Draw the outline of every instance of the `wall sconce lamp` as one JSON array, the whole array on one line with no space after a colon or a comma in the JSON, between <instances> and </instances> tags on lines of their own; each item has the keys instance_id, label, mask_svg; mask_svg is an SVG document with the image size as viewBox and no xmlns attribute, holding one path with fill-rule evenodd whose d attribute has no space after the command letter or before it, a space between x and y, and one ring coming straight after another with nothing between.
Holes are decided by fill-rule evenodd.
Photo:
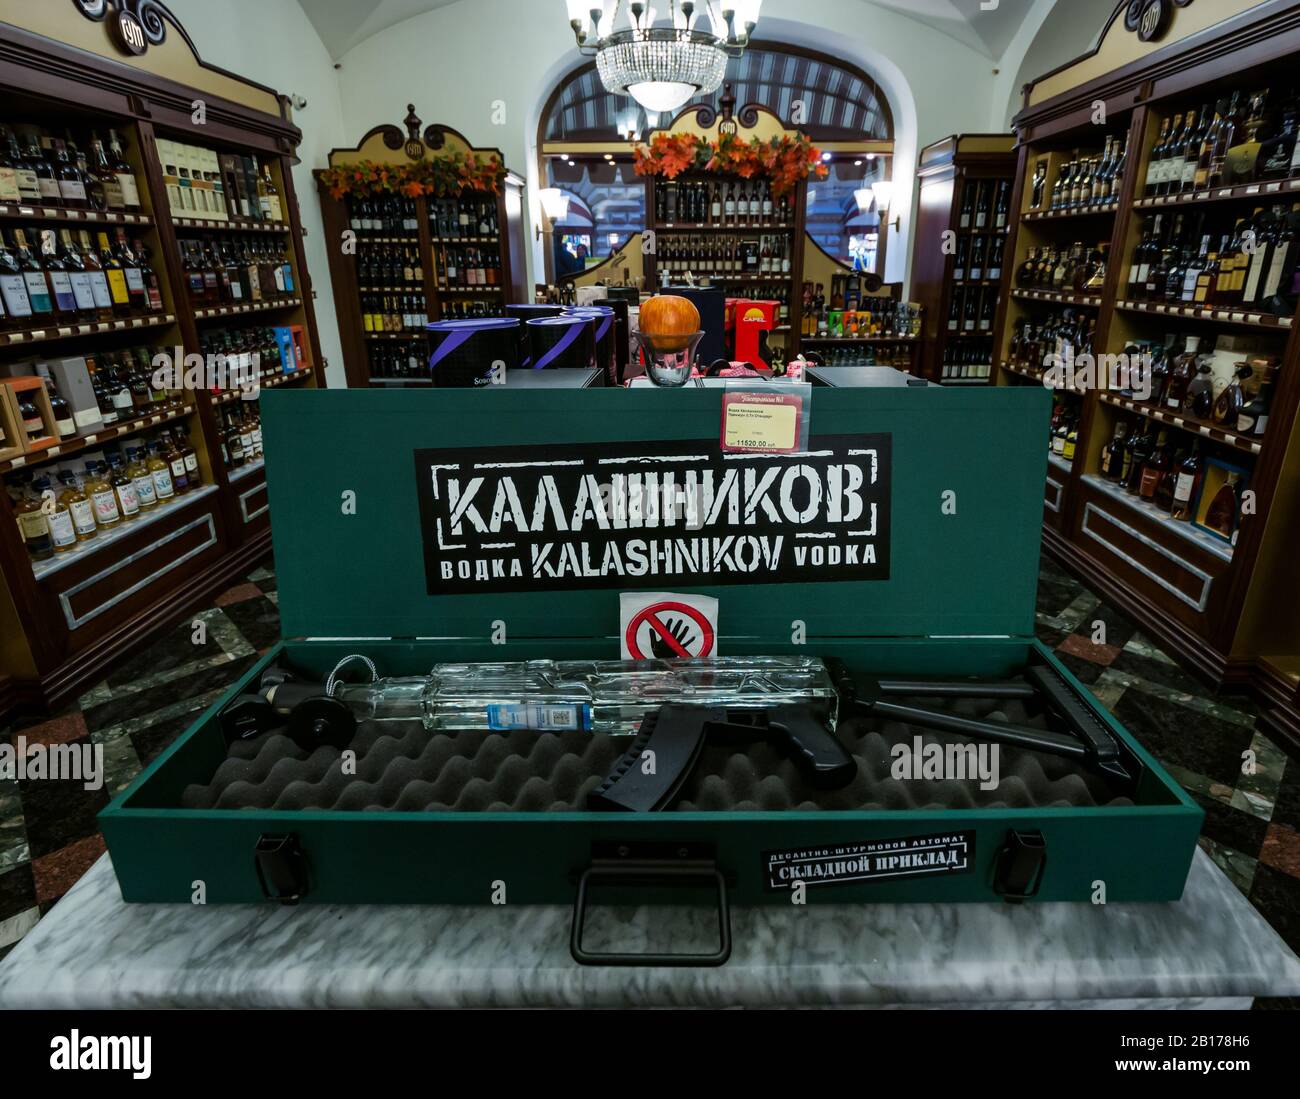
<instances>
[{"instance_id":1,"label":"wall sconce lamp","mask_svg":"<svg viewBox=\"0 0 1300 1099\"><path fill-rule=\"evenodd\" d=\"M570 197L558 188L545 188L538 192L541 203L545 221L550 227L545 229L540 225L536 227L536 238L539 242L544 235L554 235L554 226L567 217L570 205Z\"/></svg>"}]
</instances>

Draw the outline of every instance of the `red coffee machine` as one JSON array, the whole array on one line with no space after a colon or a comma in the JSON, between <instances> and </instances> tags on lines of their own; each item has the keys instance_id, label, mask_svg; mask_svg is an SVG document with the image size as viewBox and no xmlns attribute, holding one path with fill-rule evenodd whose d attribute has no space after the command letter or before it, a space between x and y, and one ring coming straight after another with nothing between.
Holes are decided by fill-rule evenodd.
<instances>
[{"instance_id":1,"label":"red coffee machine","mask_svg":"<svg viewBox=\"0 0 1300 1099\"><path fill-rule=\"evenodd\" d=\"M770 353L767 349L767 342L760 334L772 331L776 326L779 302L768 300L727 299L728 345L731 359L735 362L747 362L757 367L771 367Z\"/></svg>"}]
</instances>

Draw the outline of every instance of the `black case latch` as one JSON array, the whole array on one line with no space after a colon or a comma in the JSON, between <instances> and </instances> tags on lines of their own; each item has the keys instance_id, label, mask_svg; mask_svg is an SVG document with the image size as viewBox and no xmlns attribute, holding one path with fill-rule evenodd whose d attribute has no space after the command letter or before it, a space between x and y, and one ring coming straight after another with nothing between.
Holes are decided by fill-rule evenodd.
<instances>
[{"instance_id":1,"label":"black case latch","mask_svg":"<svg viewBox=\"0 0 1300 1099\"><path fill-rule=\"evenodd\" d=\"M295 834L282 835L262 835L255 846L255 866L260 886L265 897L285 905L296 905L309 890L309 880L306 856Z\"/></svg>"},{"instance_id":2,"label":"black case latch","mask_svg":"<svg viewBox=\"0 0 1300 1099\"><path fill-rule=\"evenodd\" d=\"M996 861L994 888L1007 902L1018 903L1033 897L1038 893L1044 875L1047 857L1046 839L1040 831L1026 832L1010 830Z\"/></svg>"}]
</instances>

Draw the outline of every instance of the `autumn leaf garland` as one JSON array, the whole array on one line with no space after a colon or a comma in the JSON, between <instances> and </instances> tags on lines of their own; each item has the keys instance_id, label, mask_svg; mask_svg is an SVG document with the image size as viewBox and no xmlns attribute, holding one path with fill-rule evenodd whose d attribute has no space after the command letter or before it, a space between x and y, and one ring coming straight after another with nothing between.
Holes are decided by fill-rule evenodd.
<instances>
[{"instance_id":1,"label":"autumn leaf garland","mask_svg":"<svg viewBox=\"0 0 1300 1099\"><path fill-rule=\"evenodd\" d=\"M459 156L436 157L406 165L392 165L363 161L321 171L320 177L335 200L351 195L371 195L394 194L410 198L455 196L467 190L486 193L498 193L506 174L502 160L494 154L480 157L472 152Z\"/></svg>"},{"instance_id":2,"label":"autumn leaf garland","mask_svg":"<svg viewBox=\"0 0 1300 1099\"><path fill-rule=\"evenodd\" d=\"M673 179L688 171L710 174L736 175L745 179L762 177L768 180L776 197L790 193L796 185L812 177L823 179L830 174L820 152L805 135L780 135L765 141L756 137L745 141L735 134L723 134L714 142L693 134L655 134L649 144L638 145L634 151L634 167L639 176L658 176Z\"/></svg>"}]
</instances>

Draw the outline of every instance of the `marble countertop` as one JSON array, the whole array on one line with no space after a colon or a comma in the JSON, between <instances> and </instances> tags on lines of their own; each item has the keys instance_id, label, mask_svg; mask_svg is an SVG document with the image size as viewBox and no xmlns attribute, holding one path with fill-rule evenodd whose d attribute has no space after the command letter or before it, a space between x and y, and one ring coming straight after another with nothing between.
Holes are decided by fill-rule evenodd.
<instances>
[{"instance_id":1,"label":"marble countertop","mask_svg":"<svg viewBox=\"0 0 1300 1099\"><path fill-rule=\"evenodd\" d=\"M105 855L0 964L0 1008L552 1006L1050 1006L1074 1001L1073 1006L1248 1005L1252 996L1300 996L1300 962L1208 857L1198 849L1184 896L1177 904L1092 906L1085 904L837 905L733 909L734 954L726 966L711 969L582 967L571 961L568 946L571 913L568 907L236 906L126 905ZM700 909L601 910L592 920L586 946L644 950L671 943L701 950L717 915Z\"/></svg>"}]
</instances>

